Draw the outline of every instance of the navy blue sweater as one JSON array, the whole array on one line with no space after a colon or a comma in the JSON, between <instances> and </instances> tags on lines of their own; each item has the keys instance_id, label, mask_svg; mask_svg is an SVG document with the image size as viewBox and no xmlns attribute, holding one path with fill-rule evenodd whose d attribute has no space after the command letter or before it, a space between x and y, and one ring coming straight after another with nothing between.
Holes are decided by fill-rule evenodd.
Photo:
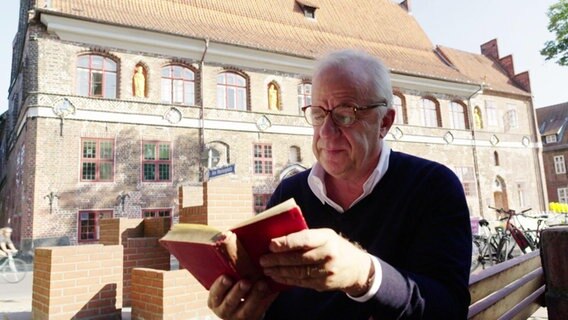
<instances>
[{"instance_id":1,"label":"navy blue sweater","mask_svg":"<svg viewBox=\"0 0 568 320\"><path fill-rule=\"evenodd\" d=\"M388 171L369 195L343 213L339 213L315 197L307 183L308 170L284 180L274 192L268 206L272 206L293 197L301 208L310 228L330 228L362 246L371 254L379 258L383 272L382 284L376 295L365 303L356 302L341 292L319 292L310 289L294 288L281 293L266 313L265 319L385 319L466 319L470 299L468 284L472 250L471 230L468 209L461 183L452 171L441 164L406 154L392 151L390 156Z\"/></svg>"}]
</instances>

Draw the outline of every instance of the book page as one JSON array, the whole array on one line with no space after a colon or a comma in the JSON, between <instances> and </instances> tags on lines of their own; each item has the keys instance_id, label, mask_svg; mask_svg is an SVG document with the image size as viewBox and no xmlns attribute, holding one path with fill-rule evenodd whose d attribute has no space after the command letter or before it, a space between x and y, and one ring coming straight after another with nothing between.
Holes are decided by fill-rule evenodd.
<instances>
[{"instance_id":1,"label":"book page","mask_svg":"<svg viewBox=\"0 0 568 320\"><path fill-rule=\"evenodd\" d=\"M202 243L214 243L225 239L225 235L217 229L213 227L207 225L195 224L177 224L172 226L172 229L160 240L173 241L185 242Z\"/></svg>"},{"instance_id":2,"label":"book page","mask_svg":"<svg viewBox=\"0 0 568 320\"><path fill-rule=\"evenodd\" d=\"M232 229L236 229L241 227L247 225L254 223L258 221L263 220L287 211L297 206L296 201L292 198L291 198L269 209L264 211L253 217L243 221L231 228Z\"/></svg>"}]
</instances>

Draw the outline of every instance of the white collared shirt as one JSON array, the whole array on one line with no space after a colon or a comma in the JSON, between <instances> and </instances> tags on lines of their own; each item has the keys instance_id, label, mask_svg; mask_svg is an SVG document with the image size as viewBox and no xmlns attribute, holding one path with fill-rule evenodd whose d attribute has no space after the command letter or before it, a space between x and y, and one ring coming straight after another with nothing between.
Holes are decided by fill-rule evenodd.
<instances>
[{"instance_id":1,"label":"white collared shirt","mask_svg":"<svg viewBox=\"0 0 568 320\"><path fill-rule=\"evenodd\" d=\"M389 146L382 140L380 140L382 147L378 163L376 167L363 185L363 193L355 200L350 204L349 209L350 208L364 198L369 195L388 169L389 161L391 150ZM311 171L308 177L308 184L311 190L314 194L323 204L326 203L340 213L344 213L344 209L328 197L324 181L325 181L325 172L322 166L316 162ZM375 271L374 280L368 292L362 296L359 297L347 296L356 301L361 302L369 301L378 291L382 282L382 269L379 260L374 256L369 254Z\"/></svg>"}]
</instances>

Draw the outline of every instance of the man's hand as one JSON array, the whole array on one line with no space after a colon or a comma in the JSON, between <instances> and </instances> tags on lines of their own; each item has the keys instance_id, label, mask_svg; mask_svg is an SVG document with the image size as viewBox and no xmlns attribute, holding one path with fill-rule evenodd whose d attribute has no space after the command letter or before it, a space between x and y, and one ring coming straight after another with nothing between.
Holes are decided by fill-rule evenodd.
<instances>
[{"instance_id":1,"label":"man's hand","mask_svg":"<svg viewBox=\"0 0 568 320\"><path fill-rule=\"evenodd\" d=\"M261 319L263 315L278 294L270 291L265 281L260 280L253 284L246 280L242 280L236 283L225 276L221 276L214 282L209 291L208 306L217 316L223 319Z\"/></svg>"},{"instance_id":2,"label":"man's hand","mask_svg":"<svg viewBox=\"0 0 568 320\"><path fill-rule=\"evenodd\" d=\"M369 290L369 279L373 274L372 262L370 256L364 251L330 229L312 229L290 234L286 236L273 239L270 245L271 254L264 255L260 261L266 275L278 282L290 285L312 288L319 291L340 290L353 296L361 296Z\"/></svg>"}]
</instances>

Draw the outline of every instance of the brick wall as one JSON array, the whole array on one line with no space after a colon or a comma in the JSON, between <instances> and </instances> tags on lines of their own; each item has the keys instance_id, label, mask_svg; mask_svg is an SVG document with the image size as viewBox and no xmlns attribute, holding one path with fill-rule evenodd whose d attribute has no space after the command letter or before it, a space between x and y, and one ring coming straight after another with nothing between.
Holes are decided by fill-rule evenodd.
<instances>
[{"instance_id":1,"label":"brick wall","mask_svg":"<svg viewBox=\"0 0 568 320\"><path fill-rule=\"evenodd\" d=\"M251 183L241 181L227 177L223 177L203 183L204 200L202 206L195 206L184 208L180 208L180 222L191 223L199 223L211 225L221 229L227 229L241 221L254 215ZM184 201L180 201L180 207L182 202Z\"/></svg>"},{"instance_id":2,"label":"brick wall","mask_svg":"<svg viewBox=\"0 0 568 320\"><path fill-rule=\"evenodd\" d=\"M170 253L157 241L165 234L169 228L169 219L160 218L138 219L115 218L101 220L100 229L101 244L110 245L122 245L124 258L122 266L123 270L123 306L130 306L131 280L132 269L136 267L145 267L166 270L170 270Z\"/></svg>"},{"instance_id":3,"label":"brick wall","mask_svg":"<svg viewBox=\"0 0 568 320\"><path fill-rule=\"evenodd\" d=\"M135 268L132 273L132 318L135 319L207 319L218 319L207 307L207 291L185 270L166 271L141 268Z\"/></svg>"},{"instance_id":4,"label":"brick wall","mask_svg":"<svg viewBox=\"0 0 568 320\"><path fill-rule=\"evenodd\" d=\"M81 246L53 247L37 248L35 254L33 282L32 307L32 318L42 320L69 319L73 318L82 319L120 319L122 306L122 267L123 253L122 246L85 245Z\"/></svg>"}]
</instances>

